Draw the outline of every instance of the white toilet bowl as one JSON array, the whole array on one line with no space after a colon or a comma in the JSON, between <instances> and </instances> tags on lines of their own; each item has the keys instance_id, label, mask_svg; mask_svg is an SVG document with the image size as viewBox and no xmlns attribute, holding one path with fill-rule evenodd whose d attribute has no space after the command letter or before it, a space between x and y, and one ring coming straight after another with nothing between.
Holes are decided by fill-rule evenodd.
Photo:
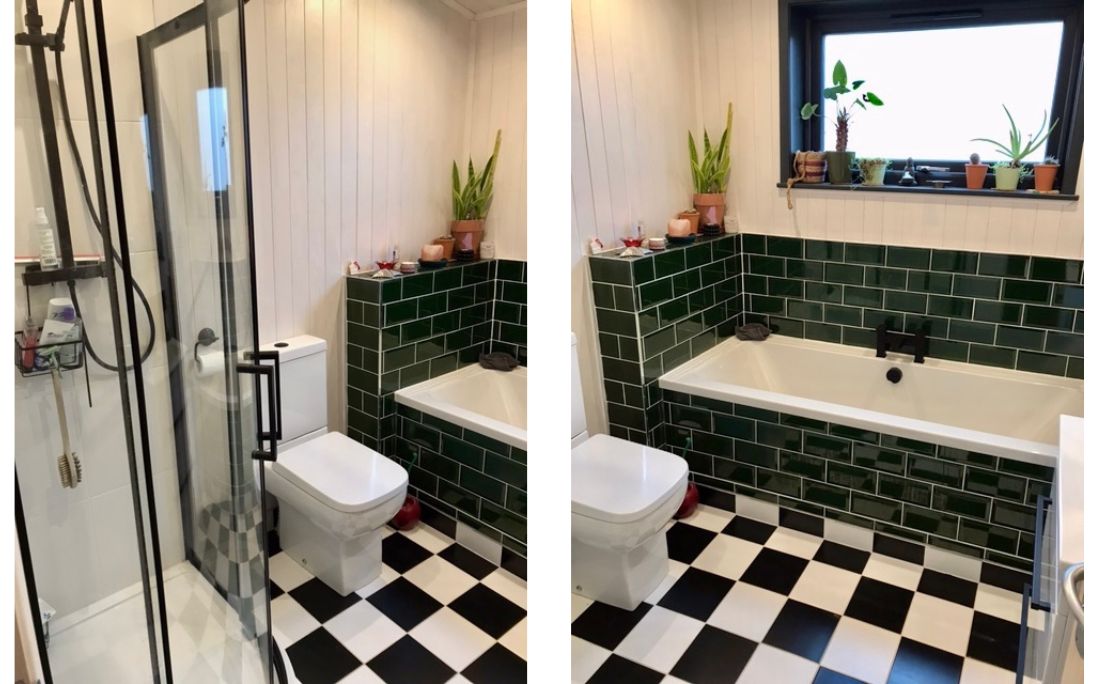
<instances>
[{"instance_id":1,"label":"white toilet bowl","mask_svg":"<svg viewBox=\"0 0 1100 684\"><path fill-rule=\"evenodd\" d=\"M683 501L688 473L687 461L671 453L602 434L593 436L572 449L572 590L589 598L632 611L655 589L668 573L668 553L664 527Z\"/></svg>"},{"instance_id":2,"label":"white toilet bowl","mask_svg":"<svg viewBox=\"0 0 1100 684\"><path fill-rule=\"evenodd\" d=\"M267 463L267 487L280 503L278 527L281 548L315 576L342 595L346 595L369 584L381 572L381 548L382 528L399 510L406 496L408 475L400 465L340 433L330 432L279 453L276 463Z\"/></svg>"}]
</instances>

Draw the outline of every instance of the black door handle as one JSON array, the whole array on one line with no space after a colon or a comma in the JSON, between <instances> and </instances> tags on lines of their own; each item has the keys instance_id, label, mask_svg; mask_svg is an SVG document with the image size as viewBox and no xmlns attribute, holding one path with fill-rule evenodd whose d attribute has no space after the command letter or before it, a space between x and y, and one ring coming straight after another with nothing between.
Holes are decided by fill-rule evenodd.
<instances>
[{"instance_id":1,"label":"black door handle","mask_svg":"<svg viewBox=\"0 0 1100 684\"><path fill-rule=\"evenodd\" d=\"M252 453L253 458L272 462L277 460L277 442L282 439L281 420L281 381L279 363L279 355L277 351L257 351L255 352L245 352L244 356L250 362L238 363L237 367L239 372L265 378L267 385L267 400L268 430L264 430L264 403L257 398L257 448ZM259 397L259 385L257 381L256 388ZM268 449L263 449L265 440L267 443ZM271 361L270 365L262 362Z\"/></svg>"}]
</instances>

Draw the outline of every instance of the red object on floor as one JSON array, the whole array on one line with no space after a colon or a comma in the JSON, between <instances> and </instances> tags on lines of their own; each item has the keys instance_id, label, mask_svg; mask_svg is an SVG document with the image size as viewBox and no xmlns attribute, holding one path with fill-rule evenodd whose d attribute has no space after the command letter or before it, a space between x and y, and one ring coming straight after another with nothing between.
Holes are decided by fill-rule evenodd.
<instances>
[{"instance_id":1,"label":"red object on floor","mask_svg":"<svg viewBox=\"0 0 1100 684\"><path fill-rule=\"evenodd\" d=\"M399 530L407 531L416 526L420 519L421 513L421 508L417 499L412 496L407 496L402 506L390 522L391 526Z\"/></svg>"},{"instance_id":2,"label":"red object on floor","mask_svg":"<svg viewBox=\"0 0 1100 684\"><path fill-rule=\"evenodd\" d=\"M687 487L684 499L674 516L675 519L681 519L690 516L695 510L699 502L699 493L694 481L689 481Z\"/></svg>"}]
</instances>

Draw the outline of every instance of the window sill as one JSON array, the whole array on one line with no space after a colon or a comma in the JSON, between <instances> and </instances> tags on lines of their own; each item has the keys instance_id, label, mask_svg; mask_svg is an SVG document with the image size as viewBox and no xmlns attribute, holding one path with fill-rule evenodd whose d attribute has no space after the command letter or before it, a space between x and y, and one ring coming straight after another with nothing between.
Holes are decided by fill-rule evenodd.
<instances>
[{"instance_id":1,"label":"window sill","mask_svg":"<svg viewBox=\"0 0 1100 684\"><path fill-rule=\"evenodd\" d=\"M1027 190L1010 192L991 189L972 190L958 187L937 188L928 186L907 186L888 185L876 186L854 185L835 185L827 183L813 184L798 183L791 187L796 190L816 190L872 193L934 194L957 197L961 196L1012 199L1050 200L1059 201L1078 201L1080 196L1073 194L1064 194L1059 192L1045 193L1038 193L1033 190ZM776 187L783 189L787 187L785 182L777 182Z\"/></svg>"}]
</instances>

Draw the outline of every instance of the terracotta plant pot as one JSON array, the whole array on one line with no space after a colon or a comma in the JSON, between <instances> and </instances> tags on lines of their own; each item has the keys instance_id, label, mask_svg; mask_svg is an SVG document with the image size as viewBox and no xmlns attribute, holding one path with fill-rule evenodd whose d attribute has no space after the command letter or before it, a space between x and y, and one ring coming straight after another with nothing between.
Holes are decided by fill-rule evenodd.
<instances>
[{"instance_id":1,"label":"terracotta plant pot","mask_svg":"<svg viewBox=\"0 0 1100 684\"><path fill-rule=\"evenodd\" d=\"M801 183L812 184L819 184L824 182L826 174L827 162L826 152L810 151L798 151L795 155L794 166L795 176L802 176Z\"/></svg>"},{"instance_id":2,"label":"terracotta plant pot","mask_svg":"<svg viewBox=\"0 0 1100 684\"><path fill-rule=\"evenodd\" d=\"M682 219L686 219L690 222L691 226L690 232L697 235L699 227L700 215L698 211L694 210L687 210L685 211L681 211L676 218Z\"/></svg>"},{"instance_id":3,"label":"terracotta plant pot","mask_svg":"<svg viewBox=\"0 0 1100 684\"><path fill-rule=\"evenodd\" d=\"M454 237L450 236L443 236L433 240L433 244L443 246L443 259L447 260L451 260L452 258L455 241Z\"/></svg>"},{"instance_id":4,"label":"terracotta plant pot","mask_svg":"<svg viewBox=\"0 0 1100 684\"><path fill-rule=\"evenodd\" d=\"M1020 167L1014 167L1000 166L994 168L995 182L995 189L1002 191L1013 191L1017 190L1022 170Z\"/></svg>"},{"instance_id":5,"label":"terracotta plant pot","mask_svg":"<svg viewBox=\"0 0 1100 684\"><path fill-rule=\"evenodd\" d=\"M483 233L484 219L475 219L473 220L456 220L451 222L451 233L454 239L454 249L460 251L472 251L476 259L479 254L480 245Z\"/></svg>"},{"instance_id":6,"label":"terracotta plant pot","mask_svg":"<svg viewBox=\"0 0 1100 684\"><path fill-rule=\"evenodd\" d=\"M724 193L696 193L693 198L694 207L700 216L699 220L701 225L724 225L725 205L725 197Z\"/></svg>"},{"instance_id":7,"label":"terracotta plant pot","mask_svg":"<svg viewBox=\"0 0 1100 684\"><path fill-rule=\"evenodd\" d=\"M849 185L852 181L852 164L855 157L855 152L851 151L840 152L834 151L825 152L827 160L827 168L829 183L837 185Z\"/></svg>"},{"instance_id":8,"label":"terracotta plant pot","mask_svg":"<svg viewBox=\"0 0 1100 684\"><path fill-rule=\"evenodd\" d=\"M966 181L966 185L967 189L975 190L984 188L985 181L989 167L987 164L975 164L965 163Z\"/></svg>"},{"instance_id":9,"label":"terracotta plant pot","mask_svg":"<svg viewBox=\"0 0 1100 684\"><path fill-rule=\"evenodd\" d=\"M1039 192L1048 192L1052 191L1059 166L1058 164L1044 164L1035 164L1033 168L1034 174L1035 190Z\"/></svg>"}]
</instances>

